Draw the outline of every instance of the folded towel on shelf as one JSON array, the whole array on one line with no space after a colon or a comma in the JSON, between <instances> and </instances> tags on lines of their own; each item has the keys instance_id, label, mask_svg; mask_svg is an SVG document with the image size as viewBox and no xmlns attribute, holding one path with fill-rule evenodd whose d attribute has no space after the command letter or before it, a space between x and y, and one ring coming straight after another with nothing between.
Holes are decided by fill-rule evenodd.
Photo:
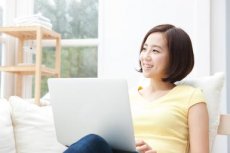
<instances>
[{"instance_id":1,"label":"folded towel on shelf","mask_svg":"<svg viewBox=\"0 0 230 153\"><path fill-rule=\"evenodd\" d=\"M19 17L14 20L14 26L38 26L36 25L42 26L48 29L52 29L52 24L50 20L51 19L47 19L49 18L43 16L43 15L39 13L37 14L31 15L29 16Z\"/></svg>"},{"instance_id":2,"label":"folded towel on shelf","mask_svg":"<svg viewBox=\"0 0 230 153\"><path fill-rule=\"evenodd\" d=\"M15 26L38 26L36 25L41 26L48 29L52 29L52 24L47 22L39 21L29 21L27 22L19 23L15 23Z\"/></svg>"},{"instance_id":3,"label":"folded towel on shelf","mask_svg":"<svg viewBox=\"0 0 230 153\"><path fill-rule=\"evenodd\" d=\"M51 23L49 22L51 22L49 18L45 17L40 13L32 15L29 16L19 17L14 20L16 23L26 22L27 21L36 19L34 20L37 20L47 22Z\"/></svg>"}]
</instances>

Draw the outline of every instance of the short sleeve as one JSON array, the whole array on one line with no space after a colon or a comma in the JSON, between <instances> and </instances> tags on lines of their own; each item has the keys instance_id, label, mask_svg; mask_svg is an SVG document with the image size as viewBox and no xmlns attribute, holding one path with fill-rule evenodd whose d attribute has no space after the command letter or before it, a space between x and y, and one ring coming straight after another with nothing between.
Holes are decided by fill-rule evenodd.
<instances>
[{"instance_id":1,"label":"short sleeve","mask_svg":"<svg viewBox=\"0 0 230 153\"><path fill-rule=\"evenodd\" d=\"M190 98L189 103L188 109L189 108L194 105L198 103L206 103L206 101L203 93L201 89L199 88L195 88L193 93Z\"/></svg>"}]
</instances>

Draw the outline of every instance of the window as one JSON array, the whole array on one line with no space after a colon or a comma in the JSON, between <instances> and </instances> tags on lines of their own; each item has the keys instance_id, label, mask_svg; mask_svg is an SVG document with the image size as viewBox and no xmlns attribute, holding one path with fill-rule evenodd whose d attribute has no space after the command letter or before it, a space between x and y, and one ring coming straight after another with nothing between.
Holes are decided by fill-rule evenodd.
<instances>
[{"instance_id":1,"label":"window","mask_svg":"<svg viewBox=\"0 0 230 153\"><path fill-rule=\"evenodd\" d=\"M97 77L98 42L98 0L34 0L34 13L40 13L44 16L50 19L54 30L60 33L62 37L62 52L61 56L62 60L61 67L61 77ZM45 47L45 51L43 51L43 64L53 68L54 53L53 55L54 48L49 47ZM42 89L42 95L47 92L47 78L44 77L42 81L41 91Z\"/></svg>"}]
</instances>

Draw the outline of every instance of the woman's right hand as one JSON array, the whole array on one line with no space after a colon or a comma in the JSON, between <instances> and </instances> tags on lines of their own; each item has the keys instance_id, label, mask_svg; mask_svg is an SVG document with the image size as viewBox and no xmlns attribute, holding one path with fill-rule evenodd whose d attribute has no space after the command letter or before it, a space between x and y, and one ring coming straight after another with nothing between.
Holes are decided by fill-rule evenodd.
<instances>
[{"instance_id":1,"label":"woman's right hand","mask_svg":"<svg viewBox=\"0 0 230 153\"><path fill-rule=\"evenodd\" d=\"M157 151L152 149L151 146L148 145L145 141L141 140L136 140L136 150L140 153L157 153Z\"/></svg>"}]
</instances>

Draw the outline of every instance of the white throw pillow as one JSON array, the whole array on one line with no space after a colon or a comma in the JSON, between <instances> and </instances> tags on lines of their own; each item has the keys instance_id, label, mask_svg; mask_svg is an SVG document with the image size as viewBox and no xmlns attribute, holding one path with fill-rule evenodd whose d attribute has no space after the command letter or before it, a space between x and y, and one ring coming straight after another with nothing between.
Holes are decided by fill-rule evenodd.
<instances>
[{"instance_id":1,"label":"white throw pillow","mask_svg":"<svg viewBox=\"0 0 230 153\"><path fill-rule=\"evenodd\" d=\"M16 153L15 145L14 134L12 123L11 116L11 112L9 102L4 99L0 99L0 153Z\"/></svg>"},{"instance_id":2,"label":"white throw pillow","mask_svg":"<svg viewBox=\"0 0 230 153\"><path fill-rule=\"evenodd\" d=\"M212 150L213 144L216 136L219 123L220 109L221 96L221 92L223 87L224 81L224 74L222 73L217 73L211 76L187 79L180 82L178 83L183 83L191 85L195 87L197 87L203 90L204 95L207 101L207 105L209 114L209 132L210 150Z\"/></svg>"},{"instance_id":3,"label":"white throw pillow","mask_svg":"<svg viewBox=\"0 0 230 153\"><path fill-rule=\"evenodd\" d=\"M22 153L62 153L66 148L65 146L57 142L55 129L53 121L52 110L51 106L39 106L29 101L24 100L18 97L12 96L9 100L12 107L12 119L14 127L15 139L17 150L17 152Z\"/></svg>"}]
</instances>

